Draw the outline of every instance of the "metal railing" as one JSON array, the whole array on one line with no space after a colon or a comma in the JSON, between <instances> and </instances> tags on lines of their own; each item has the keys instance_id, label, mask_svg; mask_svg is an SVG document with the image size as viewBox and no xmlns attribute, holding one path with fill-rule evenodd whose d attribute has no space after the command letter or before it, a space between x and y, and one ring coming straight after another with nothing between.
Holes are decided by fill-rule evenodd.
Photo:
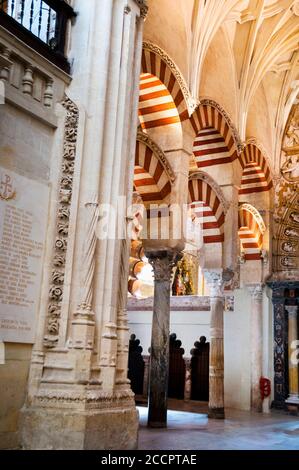
<instances>
[{"instance_id":1,"label":"metal railing","mask_svg":"<svg viewBox=\"0 0 299 470\"><path fill-rule=\"evenodd\" d=\"M68 22L75 14L70 4L63 0L0 0L0 24L4 24L5 27L15 34L19 33L22 37L20 38L24 40L25 29L45 45L47 45L50 51L64 57L65 53L65 47L67 26ZM37 51L43 53L40 49ZM38 50L38 43L36 43L37 48ZM32 43L29 44L32 48Z\"/></svg>"}]
</instances>

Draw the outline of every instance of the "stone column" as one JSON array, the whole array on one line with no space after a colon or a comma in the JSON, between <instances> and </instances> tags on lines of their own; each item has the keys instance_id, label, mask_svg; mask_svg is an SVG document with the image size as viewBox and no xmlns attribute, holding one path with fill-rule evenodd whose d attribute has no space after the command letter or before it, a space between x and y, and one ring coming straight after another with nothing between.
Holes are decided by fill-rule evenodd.
<instances>
[{"instance_id":1,"label":"stone column","mask_svg":"<svg viewBox=\"0 0 299 470\"><path fill-rule=\"evenodd\" d=\"M215 272L205 271L204 274L210 289L210 304L211 312L210 335L210 354L209 377L209 418L220 419L225 419L224 404L224 357L223 324L224 302L223 289L222 272Z\"/></svg>"},{"instance_id":2,"label":"stone column","mask_svg":"<svg viewBox=\"0 0 299 470\"><path fill-rule=\"evenodd\" d=\"M154 300L152 330L150 365L149 404L148 426L158 428L162 428L167 426L167 400L168 384L169 362L169 336L170 332L169 328L170 320L170 283L172 270L178 259L177 253L171 251L149 252L148 257L154 272Z\"/></svg>"},{"instance_id":3,"label":"stone column","mask_svg":"<svg viewBox=\"0 0 299 470\"><path fill-rule=\"evenodd\" d=\"M292 362L291 357L294 350L292 347L292 343L298 340L298 308L297 304L292 306L286 306L285 308L288 313L288 354L289 362L288 360L289 368L289 395L286 401L287 404L294 404L299 405L299 385L298 368L298 364Z\"/></svg>"},{"instance_id":4,"label":"stone column","mask_svg":"<svg viewBox=\"0 0 299 470\"><path fill-rule=\"evenodd\" d=\"M263 288L261 284L255 284L248 287L251 295L251 309L250 326L251 360L251 409L258 412L262 412L262 401L260 389L260 378L262 377L263 357Z\"/></svg>"},{"instance_id":5,"label":"stone column","mask_svg":"<svg viewBox=\"0 0 299 470\"><path fill-rule=\"evenodd\" d=\"M141 0L90 0L88 8L80 2L76 2L77 20L71 31L73 49L68 56L75 55L73 77L64 106L67 111L64 141L59 146L63 154L62 178L53 167L61 184L57 212L59 236L49 257L56 269L51 274L49 316L41 308L37 341L39 347L32 361L28 398L23 410L21 430L23 447L29 449L133 449L137 447L138 418L133 395L127 378L128 330L126 313L129 243L113 232L108 241L101 238L98 232L100 209L105 202L115 209L119 198L126 200L128 188L132 187L136 136L143 22L147 9L146 2ZM48 260L44 274L44 289L48 292ZM119 215L119 223L126 224L125 210ZM43 345L40 337L45 329L47 334ZM53 199L53 213L57 203Z\"/></svg>"}]
</instances>

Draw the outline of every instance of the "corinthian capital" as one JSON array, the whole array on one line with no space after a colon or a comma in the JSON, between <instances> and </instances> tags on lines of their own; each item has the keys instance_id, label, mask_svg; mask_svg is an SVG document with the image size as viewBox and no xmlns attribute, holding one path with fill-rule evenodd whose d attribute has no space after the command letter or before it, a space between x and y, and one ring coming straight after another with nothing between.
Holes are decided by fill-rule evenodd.
<instances>
[{"instance_id":1,"label":"corinthian capital","mask_svg":"<svg viewBox=\"0 0 299 470\"><path fill-rule=\"evenodd\" d=\"M288 313L289 317L297 318L298 306L296 305L288 305L290 306L285 306L285 308Z\"/></svg>"},{"instance_id":2,"label":"corinthian capital","mask_svg":"<svg viewBox=\"0 0 299 470\"><path fill-rule=\"evenodd\" d=\"M140 16L145 19L147 15L148 9L148 7L147 0L135 0L135 3L139 6L140 10Z\"/></svg>"},{"instance_id":3,"label":"corinthian capital","mask_svg":"<svg viewBox=\"0 0 299 470\"><path fill-rule=\"evenodd\" d=\"M259 283L260 284L256 284L248 285L248 287L249 291L253 299L261 302L263 298L263 285Z\"/></svg>"},{"instance_id":4,"label":"corinthian capital","mask_svg":"<svg viewBox=\"0 0 299 470\"><path fill-rule=\"evenodd\" d=\"M155 281L161 281L170 282L172 271L181 257L179 253L175 251L162 251L160 252L152 252L146 253L150 264L152 265L154 273Z\"/></svg>"},{"instance_id":5,"label":"corinthian capital","mask_svg":"<svg viewBox=\"0 0 299 470\"><path fill-rule=\"evenodd\" d=\"M223 290L224 284L223 280L222 273L221 271L209 271L205 270L204 272L204 276L210 290L210 297L223 297Z\"/></svg>"}]
</instances>

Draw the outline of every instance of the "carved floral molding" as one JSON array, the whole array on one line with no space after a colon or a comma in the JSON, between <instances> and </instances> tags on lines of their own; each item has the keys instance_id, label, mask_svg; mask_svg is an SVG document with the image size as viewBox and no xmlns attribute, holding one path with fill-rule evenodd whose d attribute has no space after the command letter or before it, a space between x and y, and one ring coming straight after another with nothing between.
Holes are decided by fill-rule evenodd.
<instances>
[{"instance_id":1,"label":"carved floral molding","mask_svg":"<svg viewBox=\"0 0 299 470\"><path fill-rule=\"evenodd\" d=\"M58 342L64 285L65 275L66 257L68 244L70 209L72 200L73 186L73 181L76 153L79 116L79 111L76 105L66 96L62 104L67 112L65 123L63 151L63 157L61 167L61 173L59 189L56 224L56 236L52 260L52 279L49 294L48 316L46 330L46 335L44 339L44 345L48 348L52 348L56 346Z\"/></svg>"}]
</instances>

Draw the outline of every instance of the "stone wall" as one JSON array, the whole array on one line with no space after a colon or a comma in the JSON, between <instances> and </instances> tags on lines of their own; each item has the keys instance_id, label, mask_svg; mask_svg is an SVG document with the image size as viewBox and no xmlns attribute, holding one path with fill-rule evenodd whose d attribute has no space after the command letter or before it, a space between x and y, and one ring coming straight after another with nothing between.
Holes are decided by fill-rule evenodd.
<instances>
[{"instance_id":1,"label":"stone wall","mask_svg":"<svg viewBox=\"0 0 299 470\"><path fill-rule=\"evenodd\" d=\"M19 411L24 404L31 356L32 346L25 344L17 344L7 343L5 346L5 364L0 366L0 394L1 398L0 403L0 449L14 449L20 446L18 426L19 420Z\"/></svg>"},{"instance_id":2,"label":"stone wall","mask_svg":"<svg viewBox=\"0 0 299 470\"><path fill-rule=\"evenodd\" d=\"M5 449L18 448L20 444L18 424L21 410L25 402L33 344L35 340L40 301L42 280L42 268L45 261L46 233L51 227L49 219L49 207L53 183L55 187L55 168L59 154L55 149L61 139L57 130L59 122L56 106L62 99L69 77L46 61L23 43L1 29L0 34L0 77L4 86L5 104L0 105L0 213L0 252L8 255L9 262L7 271L2 258L0 278L1 291L0 300L0 342L4 351L0 367L0 447ZM6 222L6 232L12 234L13 242L11 246L9 236L7 240L9 248L4 250L4 215L8 213L8 209L12 211L19 211L22 231L16 218L14 222L8 217ZM12 281L14 275L15 291L14 299L9 301L5 298ZM25 236L28 250L34 249L31 256L19 254L25 246L24 238L16 238ZM11 261L18 265L13 272L10 266ZM21 274L22 270L28 271L26 275ZM18 264L22 257L22 266ZM8 189L6 183L12 184ZM35 247L30 242L36 243Z\"/></svg>"}]
</instances>

